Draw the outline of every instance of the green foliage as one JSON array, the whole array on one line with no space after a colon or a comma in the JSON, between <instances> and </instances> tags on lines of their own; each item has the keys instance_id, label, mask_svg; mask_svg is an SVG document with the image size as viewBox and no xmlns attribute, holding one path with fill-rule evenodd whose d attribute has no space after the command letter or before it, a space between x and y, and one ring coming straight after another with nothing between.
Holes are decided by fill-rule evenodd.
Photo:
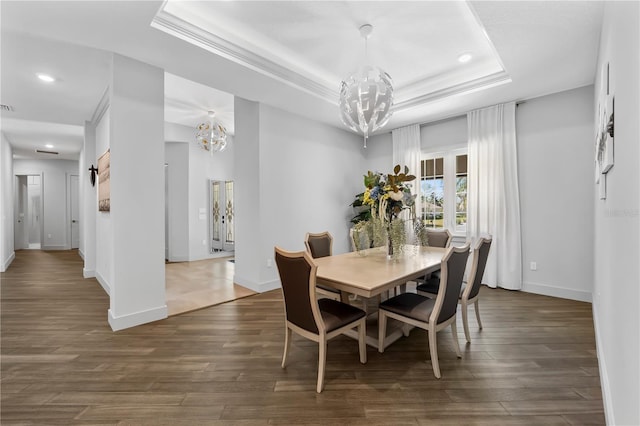
<instances>
[{"instance_id":1,"label":"green foliage","mask_svg":"<svg viewBox=\"0 0 640 426\"><path fill-rule=\"evenodd\" d=\"M364 193L360 193L355 196L355 200L351 204L352 208L353 207L356 214L351 218L351 223L356 224L362 221L366 221L371 219L371 206L363 203L363 199Z\"/></svg>"}]
</instances>

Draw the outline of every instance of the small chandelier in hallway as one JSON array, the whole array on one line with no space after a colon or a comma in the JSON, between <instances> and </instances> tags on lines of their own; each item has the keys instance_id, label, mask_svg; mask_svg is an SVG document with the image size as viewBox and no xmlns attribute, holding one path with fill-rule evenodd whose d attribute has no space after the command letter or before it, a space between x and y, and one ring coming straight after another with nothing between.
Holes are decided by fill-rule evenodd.
<instances>
[{"instance_id":1,"label":"small chandelier in hallway","mask_svg":"<svg viewBox=\"0 0 640 426\"><path fill-rule=\"evenodd\" d=\"M227 145L227 132L225 127L215 119L215 111L208 111L209 120L198 125L197 128L198 132L196 138L200 147L210 152L210 154L223 151Z\"/></svg>"}]
</instances>

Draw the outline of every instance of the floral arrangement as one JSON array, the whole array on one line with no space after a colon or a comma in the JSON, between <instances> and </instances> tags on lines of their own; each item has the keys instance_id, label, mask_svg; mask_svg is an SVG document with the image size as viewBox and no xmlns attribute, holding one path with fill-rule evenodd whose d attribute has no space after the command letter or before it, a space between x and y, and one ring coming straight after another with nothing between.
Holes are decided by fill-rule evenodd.
<instances>
[{"instance_id":1,"label":"floral arrangement","mask_svg":"<svg viewBox=\"0 0 640 426\"><path fill-rule=\"evenodd\" d=\"M376 212L385 220L389 222L398 217L402 210L411 208L415 203L415 195L411 195L411 188L406 184L416 179L415 175L410 175L407 165L403 168L405 172L401 173L401 165L396 165L393 170L394 174L372 173L370 170L364 177L364 184L366 188L363 194L362 204L370 206L372 212Z\"/></svg>"},{"instance_id":2,"label":"floral arrangement","mask_svg":"<svg viewBox=\"0 0 640 426\"><path fill-rule=\"evenodd\" d=\"M352 206L361 208L359 212L351 221L355 222L354 231L354 240L358 251L365 248L387 245L389 255L396 258L400 252L400 248L406 243L406 234L404 221L398 218L402 211L407 210L413 211L416 195L411 193L411 189L408 183L416 179L415 175L410 175L406 165L403 170L400 165L396 165L393 170L393 174L386 174L368 171L364 178L365 191L357 196ZM412 214L411 220L415 219L415 214Z\"/></svg>"}]
</instances>

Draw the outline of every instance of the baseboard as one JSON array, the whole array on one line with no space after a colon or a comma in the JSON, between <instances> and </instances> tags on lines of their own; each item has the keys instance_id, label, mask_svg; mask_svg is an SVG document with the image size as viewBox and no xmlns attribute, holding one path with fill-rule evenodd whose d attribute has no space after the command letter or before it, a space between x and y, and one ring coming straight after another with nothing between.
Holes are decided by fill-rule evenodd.
<instances>
[{"instance_id":1,"label":"baseboard","mask_svg":"<svg viewBox=\"0 0 640 426\"><path fill-rule=\"evenodd\" d=\"M103 288L107 294L108 295L110 295L110 285L106 279L98 272L96 270L95 275L95 277L99 283Z\"/></svg>"},{"instance_id":2,"label":"baseboard","mask_svg":"<svg viewBox=\"0 0 640 426\"><path fill-rule=\"evenodd\" d=\"M83 251L80 249L78 249L78 253L82 260L83 260L84 262L85 258Z\"/></svg>"},{"instance_id":3,"label":"baseboard","mask_svg":"<svg viewBox=\"0 0 640 426\"><path fill-rule=\"evenodd\" d=\"M612 405L610 387L604 354L602 352L602 346L600 336L601 336L597 312L597 302L594 300L592 308L596 345L601 386L606 423L608 425L615 425L614 412Z\"/></svg>"},{"instance_id":4,"label":"baseboard","mask_svg":"<svg viewBox=\"0 0 640 426\"><path fill-rule=\"evenodd\" d=\"M84 268L83 269L83 278L92 278L96 277L96 273L95 270L91 270Z\"/></svg>"},{"instance_id":5,"label":"baseboard","mask_svg":"<svg viewBox=\"0 0 640 426\"><path fill-rule=\"evenodd\" d=\"M190 260L188 256L186 255L181 255L177 256L170 256L169 261L170 262L187 262Z\"/></svg>"},{"instance_id":6,"label":"baseboard","mask_svg":"<svg viewBox=\"0 0 640 426\"><path fill-rule=\"evenodd\" d=\"M573 300L591 303L592 301L592 293L586 291L576 290L536 283L530 282L524 282L523 285L522 291L537 294L555 297Z\"/></svg>"},{"instance_id":7,"label":"baseboard","mask_svg":"<svg viewBox=\"0 0 640 426\"><path fill-rule=\"evenodd\" d=\"M70 248L70 246L64 245L42 245L41 249L44 250L48 250L52 251L57 250L69 250Z\"/></svg>"},{"instance_id":8,"label":"baseboard","mask_svg":"<svg viewBox=\"0 0 640 426\"><path fill-rule=\"evenodd\" d=\"M0 272L5 272L8 268L15 258L15 251L13 251L9 256L2 264L2 269Z\"/></svg>"},{"instance_id":9,"label":"baseboard","mask_svg":"<svg viewBox=\"0 0 640 426\"><path fill-rule=\"evenodd\" d=\"M111 309L108 310L108 321L113 331L117 331L164 319L168 317L166 304L159 307L143 311L116 317L113 314Z\"/></svg>"},{"instance_id":10,"label":"baseboard","mask_svg":"<svg viewBox=\"0 0 640 426\"><path fill-rule=\"evenodd\" d=\"M253 281L246 279L235 274L233 280L237 284L256 292L261 293L281 288L281 284L279 280L274 280L266 282L261 283L257 283Z\"/></svg>"}]
</instances>

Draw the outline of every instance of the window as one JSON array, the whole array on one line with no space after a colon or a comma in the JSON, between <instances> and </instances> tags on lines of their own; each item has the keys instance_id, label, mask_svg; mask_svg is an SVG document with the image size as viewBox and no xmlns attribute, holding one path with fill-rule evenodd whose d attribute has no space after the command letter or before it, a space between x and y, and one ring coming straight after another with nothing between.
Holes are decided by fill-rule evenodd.
<instances>
[{"instance_id":1,"label":"window","mask_svg":"<svg viewBox=\"0 0 640 426\"><path fill-rule=\"evenodd\" d=\"M466 148L443 152L424 154L421 163L421 179L420 183L422 206L422 218L426 226L434 228L447 228L456 233L465 233L467 220L467 187L468 183L467 166L467 154Z\"/></svg>"}]
</instances>

